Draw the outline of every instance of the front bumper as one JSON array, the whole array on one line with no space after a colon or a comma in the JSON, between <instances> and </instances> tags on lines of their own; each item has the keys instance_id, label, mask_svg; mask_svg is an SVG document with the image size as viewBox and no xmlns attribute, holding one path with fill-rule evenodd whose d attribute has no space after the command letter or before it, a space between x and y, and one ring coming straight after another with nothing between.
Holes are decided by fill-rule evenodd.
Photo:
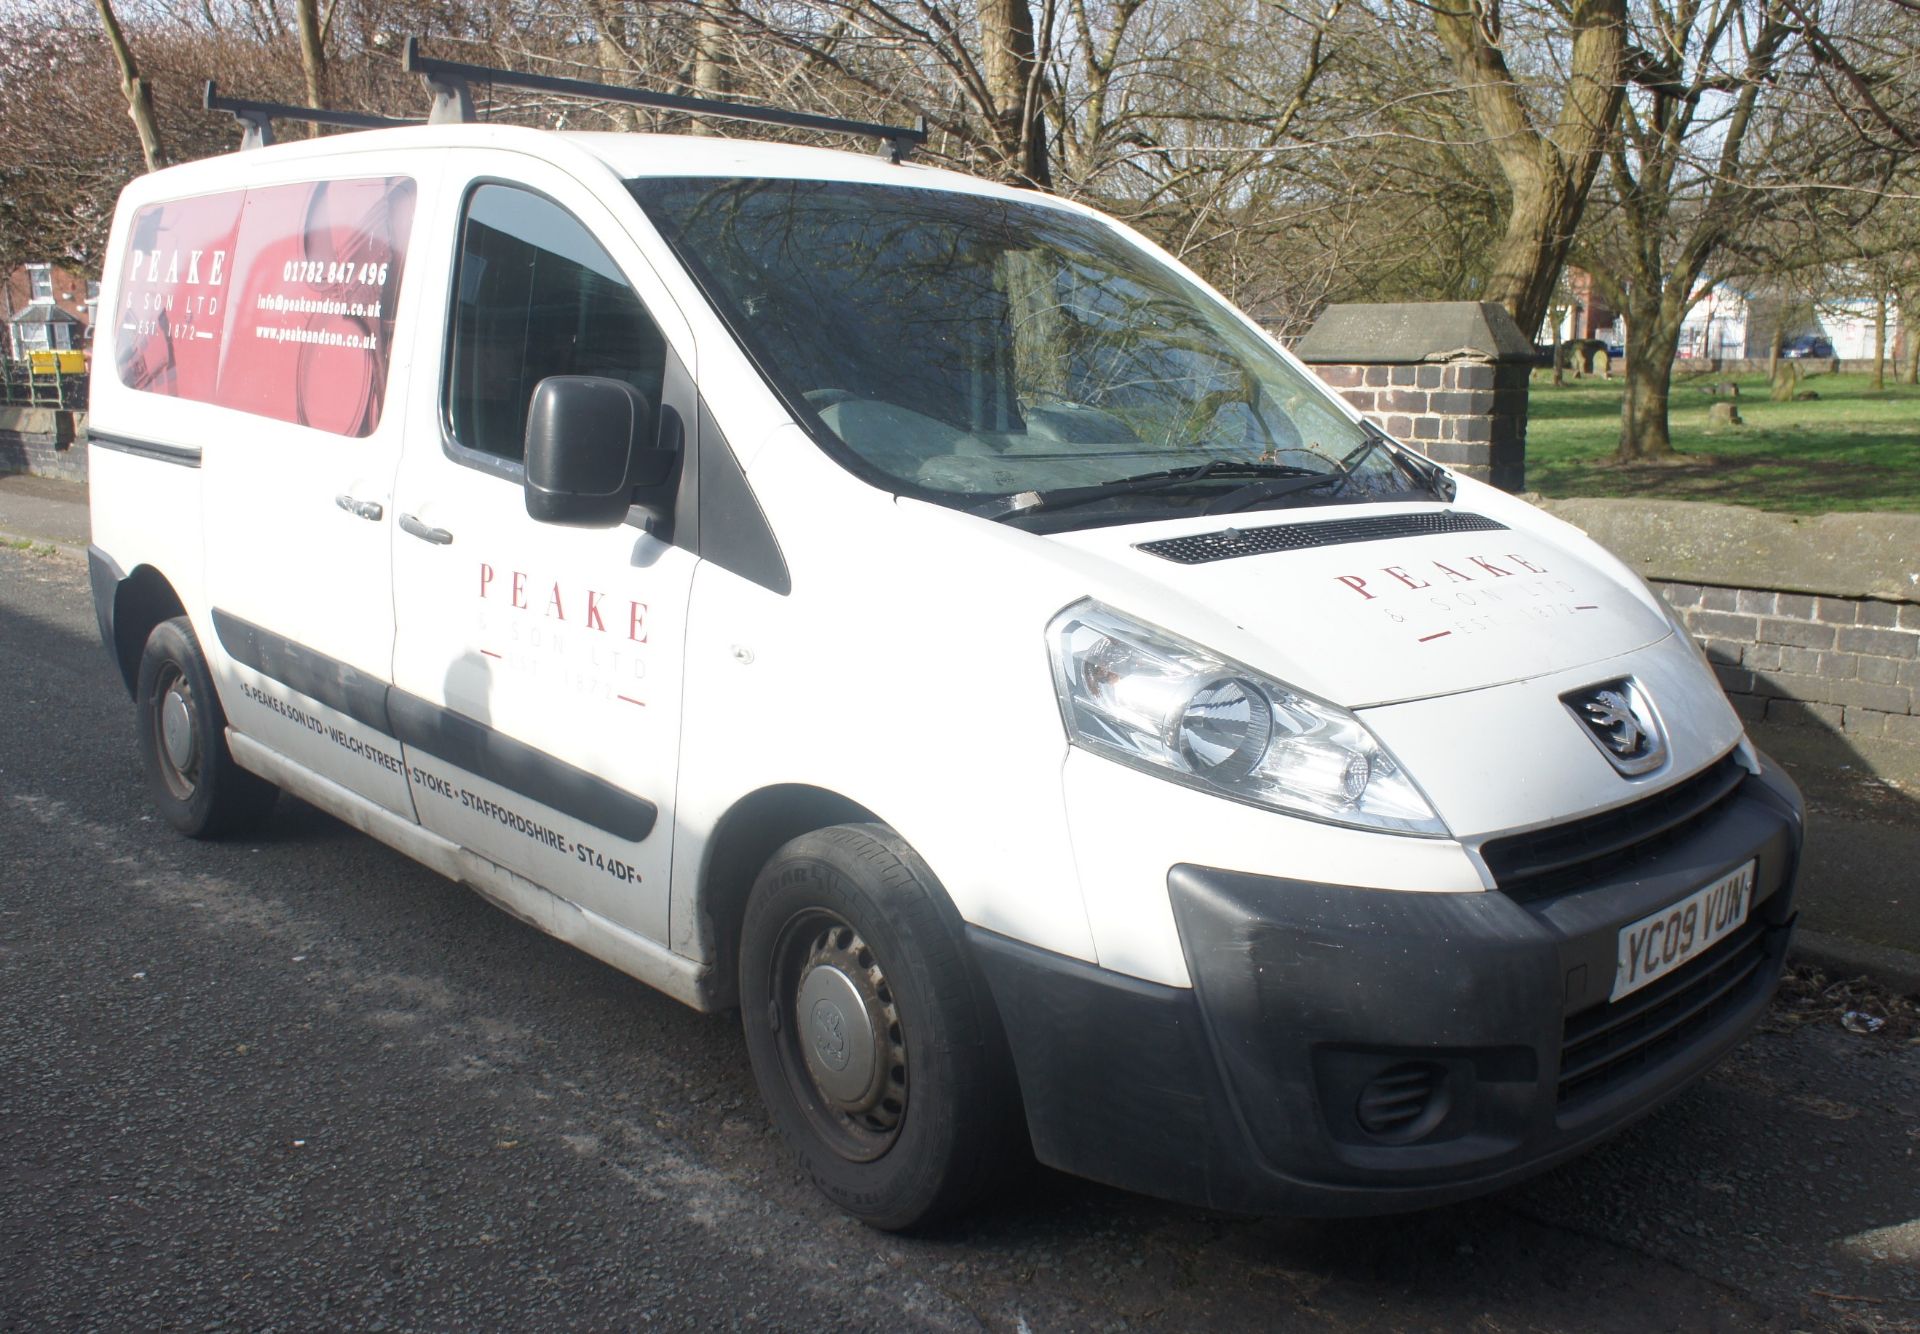
<instances>
[{"instance_id":1,"label":"front bumper","mask_svg":"<svg viewBox=\"0 0 1920 1334\"><path fill-rule=\"evenodd\" d=\"M1146 983L973 928L969 935L1007 1027L1037 1157L1062 1170L1140 1192L1236 1212L1347 1216L1428 1207L1495 1189L1567 1158L1655 1107L1726 1054L1761 1016L1776 985L1792 925L1792 886L1801 844L1802 804L1790 780L1768 765L1691 823L1648 842L1646 855L1608 861L1577 885L1524 903L1506 893L1379 892L1177 865L1167 879L1193 989ZM1748 923L1676 972L1610 1003L1617 930L1752 860L1758 863Z\"/></svg>"}]
</instances>

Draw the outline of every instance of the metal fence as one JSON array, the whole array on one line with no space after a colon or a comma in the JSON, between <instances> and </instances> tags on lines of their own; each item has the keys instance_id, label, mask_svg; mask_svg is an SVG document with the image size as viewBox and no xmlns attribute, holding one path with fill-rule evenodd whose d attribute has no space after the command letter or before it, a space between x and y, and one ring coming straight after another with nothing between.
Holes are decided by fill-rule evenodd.
<instances>
[{"instance_id":1,"label":"metal fence","mask_svg":"<svg viewBox=\"0 0 1920 1334\"><path fill-rule=\"evenodd\" d=\"M59 369L39 370L27 362L0 360L0 406L83 409L87 406L88 376L84 373L68 373Z\"/></svg>"}]
</instances>

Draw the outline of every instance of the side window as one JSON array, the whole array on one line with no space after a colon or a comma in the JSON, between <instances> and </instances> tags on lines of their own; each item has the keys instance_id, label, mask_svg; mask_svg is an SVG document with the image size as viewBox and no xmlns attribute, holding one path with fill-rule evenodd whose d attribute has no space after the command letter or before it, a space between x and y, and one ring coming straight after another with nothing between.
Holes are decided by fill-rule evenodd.
<instances>
[{"instance_id":1,"label":"side window","mask_svg":"<svg viewBox=\"0 0 1920 1334\"><path fill-rule=\"evenodd\" d=\"M554 202L526 190L485 183L472 192L463 218L446 383L446 416L454 440L465 447L517 461L523 456L525 422L532 393L543 378L555 375L590 375L621 379L637 387L656 408L660 404L665 360L665 340L618 268L583 225Z\"/></svg>"}]
</instances>

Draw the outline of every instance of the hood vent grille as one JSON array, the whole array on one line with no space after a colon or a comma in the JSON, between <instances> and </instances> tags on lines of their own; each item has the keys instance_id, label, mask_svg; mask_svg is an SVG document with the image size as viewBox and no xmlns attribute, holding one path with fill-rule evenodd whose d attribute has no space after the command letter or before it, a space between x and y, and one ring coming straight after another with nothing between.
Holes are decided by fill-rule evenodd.
<instances>
[{"instance_id":1,"label":"hood vent grille","mask_svg":"<svg viewBox=\"0 0 1920 1334\"><path fill-rule=\"evenodd\" d=\"M1448 511L1344 519L1246 529L1230 528L1222 531L1139 543L1137 550L1182 564L1191 565L1255 555L1405 537L1502 530L1508 525L1482 516Z\"/></svg>"}]
</instances>

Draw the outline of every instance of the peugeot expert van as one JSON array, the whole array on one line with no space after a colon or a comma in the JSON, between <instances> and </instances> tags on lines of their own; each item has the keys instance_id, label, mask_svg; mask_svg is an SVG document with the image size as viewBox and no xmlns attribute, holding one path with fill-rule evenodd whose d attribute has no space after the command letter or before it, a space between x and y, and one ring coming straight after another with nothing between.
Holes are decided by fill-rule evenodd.
<instances>
[{"instance_id":1,"label":"peugeot expert van","mask_svg":"<svg viewBox=\"0 0 1920 1334\"><path fill-rule=\"evenodd\" d=\"M203 838L258 826L284 789L694 1008L738 1008L767 1112L825 1194L871 1225L902 1229L953 1213L1024 1156L1127 1189L1228 1210L1318 1216L1409 1210L1496 1189L1573 1155L1663 1102L1737 1044L1770 1000L1788 941L1803 808L1792 783L1752 745L1688 634L1639 578L1575 529L1390 441L1173 257L1091 208L884 156L720 138L569 133L453 122L364 131L205 160L138 178L119 201L106 265L91 414L92 582L102 636L133 698L154 802L182 833Z\"/></svg>"}]
</instances>

